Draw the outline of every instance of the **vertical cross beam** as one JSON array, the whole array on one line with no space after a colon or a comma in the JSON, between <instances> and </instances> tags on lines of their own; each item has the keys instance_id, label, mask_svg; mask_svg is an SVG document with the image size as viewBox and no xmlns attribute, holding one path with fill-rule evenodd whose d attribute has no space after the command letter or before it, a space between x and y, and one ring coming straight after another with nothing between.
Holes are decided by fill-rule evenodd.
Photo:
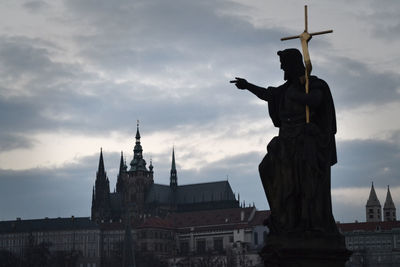
<instances>
[{"instance_id":1,"label":"vertical cross beam","mask_svg":"<svg viewBox=\"0 0 400 267\"><path fill-rule=\"evenodd\" d=\"M333 30L329 30L311 33L308 33L308 13L307 6L306 4L304 8L305 16L305 28L304 32L299 35L281 38L281 41L284 41L299 38L301 42L303 53L303 57L305 65L305 91L308 95L309 89L309 78L312 68L308 47L308 43L314 35L319 35L333 32ZM309 123L309 108L307 104L306 107L306 122Z\"/></svg>"}]
</instances>

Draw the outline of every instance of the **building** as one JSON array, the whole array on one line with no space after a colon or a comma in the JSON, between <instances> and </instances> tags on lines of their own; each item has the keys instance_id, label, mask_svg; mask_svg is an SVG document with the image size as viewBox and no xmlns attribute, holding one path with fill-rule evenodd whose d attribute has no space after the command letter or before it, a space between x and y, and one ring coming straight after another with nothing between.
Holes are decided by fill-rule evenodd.
<instances>
[{"instance_id":1,"label":"building","mask_svg":"<svg viewBox=\"0 0 400 267\"><path fill-rule=\"evenodd\" d=\"M175 150L172 151L172 158L170 174L170 185L165 185L154 183L154 175L152 161L147 169L146 162L143 156L139 128L137 124L136 140L133 152L133 158L130 163L130 169L126 166L123 154L121 152L120 166L116 186L116 192L110 192L109 180L105 171L102 151L100 151L99 163L92 195L92 213L91 218L100 223L112 220L117 221L124 218L127 212L131 220L140 221L146 216L159 216L163 217L172 212L177 212L231 208L239 208L239 202L236 198L228 181L219 181L208 183L203 183L183 185L178 185L178 179L175 160Z\"/></svg>"},{"instance_id":2,"label":"building","mask_svg":"<svg viewBox=\"0 0 400 267\"><path fill-rule=\"evenodd\" d=\"M115 192L110 192L110 183L104 165L103 151L100 150L99 163L92 192L91 217L75 218L63 218L5 221L0 223L0 262L3 252L10 252L8 259L20 259L18 266L30 260L29 256L32 251L41 255L42 266L57 260L71 266L83 267L126 266L157 266L162 263L172 266L190 266L195 263L204 265L206 260L212 266L257 266L261 261L257 251L262 247L268 230L262 223L270 213L266 211L259 211L253 206L240 205L228 181L224 181L179 185L175 159L175 149L172 150L170 177L170 185L155 184L152 161L148 167L142 153L141 136L137 125L133 155L129 170L126 164L124 156L121 152L120 163Z\"/></svg>"},{"instance_id":3,"label":"building","mask_svg":"<svg viewBox=\"0 0 400 267\"><path fill-rule=\"evenodd\" d=\"M147 218L137 229L137 242L140 253L156 255L164 259L169 262L170 266L191 266L191 264L201 264L201 262L206 261L211 264L206 266L257 266L261 264L261 259L257 253L263 245L269 229L263 225L263 221L269 216L269 211L259 211L254 207L247 207L245 208L218 209L186 212L172 213L164 218L156 217Z\"/></svg>"},{"instance_id":4,"label":"building","mask_svg":"<svg viewBox=\"0 0 400 267\"><path fill-rule=\"evenodd\" d=\"M98 225L91 221L89 217L81 218L69 217L71 218L58 218L50 219L50 218L30 220L0 221L0 249L8 251L18 258L30 258L27 254L40 248L45 252L50 251L54 256L61 257L65 260L74 258L79 266L92 267L99 266L100 258L101 241L100 229Z\"/></svg>"},{"instance_id":5,"label":"building","mask_svg":"<svg viewBox=\"0 0 400 267\"><path fill-rule=\"evenodd\" d=\"M263 222L269 215L269 211L258 211L254 206L225 209L220 209L173 213L163 218L156 216L147 217L139 224L116 221L110 221L98 224L88 217L78 218L63 218L28 220L20 220L0 222L0 251L9 251L18 258L27 259L27 254L36 249L45 246L42 254L48 250L47 263L57 258L63 262L69 260L72 265L67 266L88 267L111 266L135 266L135 262L152 260L143 266L153 266L155 262L164 262L165 266L191 266L191 264L204 264L204 261L214 262L216 266L259 266L261 262L258 252L263 245L268 232L267 227L263 226ZM135 259L135 253L141 257Z\"/></svg>"},{"instance_id":6,"label":"building","mask_svg":"<svg viewBox=\"0 0 400 267\"><path fill-rule=\"evenodd\" d=\"M396 221L396 210L395 205L392 199L392 197L390 191L389 184L388 186L387 193L383 211L384 221Z\"/></svg>"},{"instance_id":7,"label":"building","mask_svg":"<svg viewBox=\"0 0 400 267\"><path fill-rule=\"evenodd\" d=\"M345 236L346 248L352 251L353 253L346 265L349 267L389 267L400 266L400 221L386 221L384 222L366 222L344 223L339 223L338 226L339 231Z\"/></svg>"},{"instance_id":8,"label":"building","mask_svg":"<svg viewBox=\"0 0 400 267\"><path fill-rule=\"evenodd\" d=\"M375 191L373 181L372 183L369 197L366 204L366 221L369 222L378 222L382 221L382 210L381 205ZM391 195L389 186L388 185L386 199L384 205L384 211L383 215L384 221L396 221L396 209L393 201Z\"/></svg>"},{"instance_id":9,"label":"building","mask_svg":"<svg viewBox=\"0 0 400 267\"><path fill-rule=\"evenodd\" d=\"M346 248L354 252L345 266L353 267L364 266L383 267L400 266L400 222L396 220L396 210L388 185L386 198L383 211L383 222L382 219L382 211L380 203L375 191L374 185L372 182L370 193L366 205L366 222L344 223L338 223L338 230L345 236Z\"/></svg>"}]
</instances>

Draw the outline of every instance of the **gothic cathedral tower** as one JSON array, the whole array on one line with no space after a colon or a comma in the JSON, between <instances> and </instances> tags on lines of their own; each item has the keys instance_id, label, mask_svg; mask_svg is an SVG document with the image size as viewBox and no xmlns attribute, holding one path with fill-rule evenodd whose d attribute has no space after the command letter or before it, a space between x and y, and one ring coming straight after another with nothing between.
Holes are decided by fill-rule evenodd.
<instances>
[{"instance_id":1,"label":"gothic cathedral tower","mask_svg":"<svg viewBox=\"0 0 400 267\"><path fill-rule=\"evenodd\" d=\"M377 197L374 187L373 182L372 183L369 198L366 205L366 221L369 222L378 222L382 221L381 214L381 205Z\"/></svg>"},{"instance_id":2,"label":"gothic cathedral tower","mask_svg":"<svg viewBox=\"0 0 400 267\"><path fill-rule=\"evenodd\" d=\"M137 124L136 140L133 152L133 158L130 164L130 168L128 171L126 166L122 163L123 159L121 154L120 172L117 183L117 192L122 193L122 200L124 208L129 212L131 218L143 215L145 211L145 196L150 186L154 183L153 176L153 167L151 161L148 170L146 166L146 162L143 157L143 151L140 140L141 138L139 130L139 124Z\"/></svg>"},{"instance_id":3,"label":"gothic cathedral tower","mask_svg":"<svg viewBox=\"0 0 400 267\"><path fill-rule=\"evenodd\" d=\"M385 201L383 210L384 214L384 221L396 221L396 209L390 193L389 184L388 186L386 199Z\"/></svg>"},{"instance_id":4,"label":"gothic cathedral tower","mask_svg":"<svg viewBox=\"0 0 400 267\"><path fill-rule=\"evenodd\" d=\"M111 218L111 208L110 197L109 180L105 171L102 151L101 149L100 155L99 164L96 176L95 186L93 187L92 200L91 217L93 221L100 222L108 220Z\"/></svg>"}]
</instances>

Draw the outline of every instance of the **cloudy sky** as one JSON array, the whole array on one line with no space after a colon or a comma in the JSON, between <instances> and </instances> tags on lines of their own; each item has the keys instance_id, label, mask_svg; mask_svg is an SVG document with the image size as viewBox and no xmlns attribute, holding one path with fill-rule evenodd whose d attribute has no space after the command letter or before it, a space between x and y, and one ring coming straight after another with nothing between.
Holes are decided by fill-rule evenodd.
<instances>
[{"instance_id":1,"label":"cloudy sky","mask_svg":"<svg viewBox=\"0 0 400 267\"><path fill-rule=\"evenodd\" d=\"M115 185L120 151L131 161L137 120L139 120L145 159L153 161L156 183L168 184L172 147L175 146L179 185L228 179L234 191L248 203L254 202L258 209L269 209L257 173L257 166L266 152L266 144L277 133L268 116L266 104L247 92L237 90L228 81L237 75L263 86L276 86L284 82L276 51L291 47L301 48L298 40L280 42L281 37L298 34L304 30L304 4L309 4L309 31L333 29L334 33L313 38L310 43L310 53L313 64L313 73L327 81L331 88L336 107L338 128L337 141L339 163L332 168L332 194L335 219L345 222L365 221L365 206L372 180L383 205L389 184L396 206L400 207L400 55L400 1L316 1L208 0L198 1L176 0L55 0L39 1L1 0L0 8L0 220L90 215L91 192L98 163L99 151L103 148L105 165L113 189Z\"/></svg>"}]
</instances>

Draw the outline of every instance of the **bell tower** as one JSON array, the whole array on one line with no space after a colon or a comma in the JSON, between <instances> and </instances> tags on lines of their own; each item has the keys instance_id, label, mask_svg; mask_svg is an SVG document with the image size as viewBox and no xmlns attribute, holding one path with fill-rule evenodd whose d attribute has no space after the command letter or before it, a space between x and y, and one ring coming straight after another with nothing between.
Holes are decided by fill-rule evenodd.
<instances>
[{"instance_id":1,"label":"bell tower","mask_svg":"<svg viewBox=\"0 0 400 267\"><path fill-rule=\"evenodd\" d=\"M123 184L124 188L123 193L123 203L126 209L128 209L130 213L130 218L134 218L143 214L145 209L145 200L146 194L150 186L154 183L153 176L153 167L151 163L149 167L150 171L146 166L146 162L143 157L143 149L141 145L141 138L139 128L139 121L137 124L137 130L135 138L135 145L133 151L133 158L130 163L130 169L125 173L127 174L124 178Z\"/></svg>"},{"instance_id":2,"label":"bell tower","mask_svg":"<svg viewBox=\"0 0 400 267\"><path fill-rule=\"evenodd\" d=\"M372 184L369 197L369 198L366 204L366 221L369 222L378 222L382 221L381 213L382 213L381 205L378 199L375 191L373 181Z\"/></svg>"},{"instance_id":3,"label":"bell tower","mask_svg":"<svg viewBox=\"0 0 400 267\"><path fill-rule=\"evenodd\" d=\"M392 199L389 186L388 184L386 199L384 205L383 211L384 221L396 221L396 210L395 205Z\"/></svg>"}]
</instances>

